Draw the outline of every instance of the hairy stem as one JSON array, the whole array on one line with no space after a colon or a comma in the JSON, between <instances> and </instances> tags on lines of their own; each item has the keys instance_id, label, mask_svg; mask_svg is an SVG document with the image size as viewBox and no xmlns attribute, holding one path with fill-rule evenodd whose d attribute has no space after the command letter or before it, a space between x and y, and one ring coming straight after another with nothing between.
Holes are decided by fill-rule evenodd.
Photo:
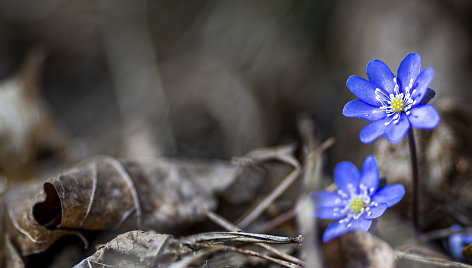
<instances>
[{"instance_id":1,"label":"hairy stem","mask_svg":"<svg viewBox=\"0 0 472 268\"><path fill-rule=\"evenodd\" d=\"M419 181L418 168L417 154L414 133L411 127L408 132L408 141L410 153L411 165L412 170L413 202L412 211L413 223L416 231L420 231L419 220L419 189L418 185Z\"/></svg>"}]
</instances>

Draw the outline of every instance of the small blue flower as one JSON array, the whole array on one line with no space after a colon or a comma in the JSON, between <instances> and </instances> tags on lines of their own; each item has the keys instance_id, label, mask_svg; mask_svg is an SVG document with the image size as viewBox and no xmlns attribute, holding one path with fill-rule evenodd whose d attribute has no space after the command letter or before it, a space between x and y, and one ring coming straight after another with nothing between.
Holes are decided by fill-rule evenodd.
<instances>
[{"instance_id":1,"label":"small blue flower","mask_svg":"<svg viewBox=\"0 0 472 268\"><path fill-rule=\"evenodd\" d=\"M464 258L462 254L462 249L466 246L472 243L472 234L464 233L459 233L464 231L462 227L459 225L455 224L451 226L451 231L455 232L455 234L453 234L449 237L448 242L448 248L452 257L457 260L463 262Z\"/></svg>"},{"instance_id":2,"label":"small blue flower","mask_svg":"<svg viewBox=\"0 0 472 268\"><path fill-rule=\"evenodd\" d=\"M387 65L379 60L373 60L367 64L366 70L369 81L357 76L351 76L347 81L347 86L358 99L347 103L344 107L343 111L343 115L347 117L357 117L373 122L361 129L360 136L360 140L364 143L369 143L381 136L385 135L388 141L393 143L401 141L408 130L410 126L422 129L431 129L437 126L439 122L439 115L433 106L425 103L427 98L424 97L428 94L428 88L434 76L434 71L430 66L421 71L421 59L419 53L408 53L400 64L396 78Z\"/></svg>"},{"instance_id":3,"label":"small blue flower","mask_svg":"<svg viewBox=\"0 0 472 268\"><path fill-rule=\"evenodd\" d=\"M334 176L335 183L337 187L337 192L321 191L313 192L309 194L310 199L314 201L316 209L315 215L322 219L332 219L336 220L329 225L323 236L323 242L328 241L349 231L356 230L368 231L373 219L380 217L385 211L389 207L394 205L401 200L405 192L404 186L400 184L385 186L377 190L379 182L379 173L376 161L373 156L368 156L365 160L362 169L360 173L352 163L348 162L341 162L335 167Z\"/></svg>"}]
</instances>

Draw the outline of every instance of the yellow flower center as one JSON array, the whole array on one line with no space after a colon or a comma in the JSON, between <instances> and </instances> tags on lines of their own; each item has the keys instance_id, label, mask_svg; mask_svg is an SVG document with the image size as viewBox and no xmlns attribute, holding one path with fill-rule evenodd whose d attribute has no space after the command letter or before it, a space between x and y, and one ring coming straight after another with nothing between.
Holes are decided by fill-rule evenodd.
<instances>
[{"instance_id":1,"label":"yellow flower center","mask_svg":"<svg viewBox=\"0 0 472 268\"><path fill-rule=\"evenodd\" d=\"M357 198L355 199L354 199L350 205L350 206L352 210L353 211L357 213L360 213L361 211L365 206L365 202Z\"/></svg>"},{"instance_id":2,"label":"yellow flower center","mask_svg":"<svg viewBox=\"0 0 472 268\"><path fill-rule=\"evenodd\" d=\"M405 106L403 100L401 96L397 96L391 100L391 108L393 112L399 113L403 111L404 111Z\"/></svg>"}]
</instances>

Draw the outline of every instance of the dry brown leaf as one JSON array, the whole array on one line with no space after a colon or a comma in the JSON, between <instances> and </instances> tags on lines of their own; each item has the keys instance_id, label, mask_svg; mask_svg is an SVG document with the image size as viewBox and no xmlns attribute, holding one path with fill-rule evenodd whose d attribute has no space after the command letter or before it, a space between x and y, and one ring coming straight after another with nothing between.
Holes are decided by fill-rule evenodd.
<instances>
[{"instance_id":1,"label":"dry brown leaf","mask_svg":"<svg viewBox=\"0 0 472 268\"><path fill-rule=\"evenodd\" d=\"M6 200L8 213L7 230L15 244L18 246L20 251L23 256L40 252L45 250L58 239L65 235L73 234L81 235L77 232L59 229L53 230L49 230L47 227L40 224L33 215L33 207L36 202L41 202L46 196L44 192L40 190L39 185L33 185L29 187L17 187L7 192ZM58 212L60 213L60 206L58 210L50 210L49 213ZM24 198L32 195L33 198Z\"/></svg>"},{"instance_id":2,"label":"dry brown leaf","mask_svg":"<svg viewBox=\"0 0 472 268\"><path fill-rule=\"evenodd\" d=\"M193 252L191 249L183 245L177 240L170 235L160 234L153 232L135 231L132 231L119 235L115 238L101 247L91 256L85 259L73 267L76 268L103 267L160 267L160 265L168 264L174 262L184 256Z\"/></svg>"},{"instance_id":3,"label":"dry brown leaf","mask_svg":"<svg viewBox=\"0 0 472 268\"><path fill-rule=\"evenodd\" d=\"M85 162L61 174L51 177L42 183L38 183L28 186L17 187L7 192L7 207L9 218L8 227L14 241L23 256L43 251L64 235L80 235L78 229L101 230L114 229L122 226L130 228L149 228L165 232L173 230L184 224L204 219L207 211L215 208L217 204L215 193L221 192L237 181L237 177L244 172L245 167L235 165L222 161L200 162L185 160L155 159L136 161L132 160L120 161L104 155Z\"/></svg>"}]
</instances>

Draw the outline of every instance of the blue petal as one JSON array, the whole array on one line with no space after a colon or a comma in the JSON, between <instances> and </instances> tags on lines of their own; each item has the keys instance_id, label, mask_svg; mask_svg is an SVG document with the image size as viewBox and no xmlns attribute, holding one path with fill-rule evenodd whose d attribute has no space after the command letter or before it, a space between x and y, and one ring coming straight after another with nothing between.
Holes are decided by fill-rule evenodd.
<instances>
[{"instance_id":1,"label":"blue petal","mask_svg":"<svg viewBox=\"0 0 472 268\"><path fill-rule=\"evenodd\" d=\"M384 134L386 128L385 123L388 122L389 118L385 117L386 118L380 119L369 124L362 129L360 133L360 138L361 142L366 143L370 143L372 142Z\"/></svg>"},{"instance_id":2,"label":"blue petal","mask_svg":"<svg viewBox=\"0 0 472 268\"><path fill-rule=\"evenodd\" d=\"M389 68L385 63L381 61L376 59L369 62L366 68L367 75L372 83L379 85L383 89L390 94L394 94L394 87L395 85L394 80L395 76L394 75Z\"/></svg>"},{"instance_id":3,"label":"blue petal","mask_svg":"<svg viewBox=\"0 0 472 268\"><path fill-rule=\"evenodd\" d=\"M334 178L338 191L342 191L348 195L351 193L351 189L357 189L359 184L359 173L356 167L352 163L344 161L339 163L335 168L334 173ZM351 188L347 185L352 185Z\"/></svg>"},{"instance_id":4,"label":"blue petal","mask_svg":"<svg viewBox=\"0 0 472 268\"><path fill-rule=\"evenodd\" d=\"M356 117L364 119L370 121L375 121L382 118L386 116L386 114L384 110L382 110L375 106L370 105L361 100L355 100L347 103L344 107L343 111L343 115L347 117Z\"/></svg>"},{"instance_id":5,"label":"blue petal","mask_svg":"<svg viewBox=\"0 0 472 268\"><path fill-rule=\"evenodd\" d=\"M362 167L361 171L360 180L360 184L362 184L366 186L368 190L372 188L374 192L377 189L379 181L379 172L376 160L373 156L368 156L365 160Z\"/></svg>"},{"instance_id":6,"label":"blue petal","mask_svg":"<svg viewBox=\"0 0 472 268\"><path fill-rule=\"evenodd\" d=\"M466 245L471 244L472 242L472 235L468 234L463 234L462 233L461 238Z\"/></svg>"},{"instance_id":7,"label":"blue petal","mask_svg":"<svg viewBox=\"0 0 472 268\"><path fill-rule=\"evenodd\" d=\"M439 115L435 108L430 104L425 104L423 105L419 105L411 109L410 112L411 112L408 118L412 126L416 128L425 129L432 129L436 127L439 122Z\"/></svg>"},{"instance_id":8,"label":"blue petal","mask_svg":"<svg viewBox=\"0 0 472 268\"><path fill-rule=\"evenodd\" d=\"M316 207L315 216L321 219L329 219L338 220L343 218L347 215L344 213L336 212L334 211L335 207ZM339 209L342 209L340 206Z\"/></svg>"},{"instance_id":9,"label":"blue petal","mask_svg":"<svg viewBox=\"0 0 472 268\"><path fill-rule=\"evenodd\" d=\"M383 203L380 204L374 207L371 207L370 211L368 211L372 214L368 215L368 213L364 214L364 219L371 220L379 217L383 215L387 208L387 204Z\"/></svg>"},{"instance_id":10,"label":"blue petal","mask_svg":"<svg viewBox=\"0 0 472 268\"><path fill-rule=\"evenodd\" d=\"M315 191L317 192L313 192L309 193L308 197L313 201L316 207L336 207L341 206L339 202L343 199L337 192L323 191ZM337 203L336 200L340 200Z\"/></svg>"},{"instance_id":11,"label":"blue petal","mask_svg":"<svg viewBox=\"0 0 472 268\"><path fill-rule=\"evenodd\" d=\"M364 232L366 232L368 231L370 226L372 222L372 220L369 220L360 218L360 219L352 221L352 225L348 228L351 230L360 230Z\"/></svg>"},{"instance_id":12,"label":"blue petal","mask_svg":"<svg viewBox=\"0 0 472 268\"><path fill-rule=\"evenodd\" d=\"M342 198L339 194L335 192L323 191L313 192L309 193L308 197L313 201L315 208L315 216L321 219L339 219L344 218L345 214L342 214L334 211L335 208L342 209L341 202Z\"/></svg>"},{"instance_id":13,"label":"blue petal","mask_svg":"<svg viewBox=\"0 0 472 268\"><path fill-rule=\"evenodd\" d=\"M405 56L405 57L400 64L398 70L397 76L399 81L398 80L399 85L402 89L409 85L411 79L415 82L421 70L421 58L419 54L417 53L410 53Z\"/></svg>"},{"instance_id":14,"label":"blue petal","mask_svg":"<svg viewBox=\"0 0 472 268\"><path fill-rule=\"evenodd\" d=\"M393 122L388 125L385 130L385 135L388 141L392 143L396 143L402 140L405 134L408 130L410 127L410 123L407 116L403 113L400 115L400 119L398 123Z\"/></svg>"},{"instance_id":15,"label":"blue petal","mask_svg":"<svg viewBox=\"0 0 472 268\"><path fill-rule=\"evenodd\" d=\"M342 224L337 221L334 222L333 222L328 226L323 235L323 242L326 242L345 233L349 231L345 223Z\"/></svg>"},{"instance_id":16,"label":"blue petal","mask_svg":"<svg viewBox=\"0 0 472 268\"><path fill-rule=\"evenodd\" d=\"M348 228L346 224L347 223L340 223L336 221L330 224L325 231L323 235L323 242L326 242L336 237L343 235L343 234L353 230L360 230L366 232L367 232L372 222L372 220L368 220L361 219L357 220L352 220L352 225Z\"/></svg>"},{"instance_id":17,"label":"blue petal","mask_svg":"<svg viewBox=\"0 0 472 268\"><path fill-rule=\"evenodd\" d=\"M416 101L416 103L420 103L422 101L428 90L428 88L432 81L434 76L434 72L433 68L429 67L427 67L419 74L413 87L416 90L414 94L412 94L412 99Z\"/></svg>"},{"instance_id":18,"label":"blue petal","mask_svg":"<svg viewBox=\"0 0 472 268\"><path fill-rule=\"evenodd\" d=\"M449 250L450 254L452 255L454 259L462 261L463 259L462 250L464 247L465 246L462 238L461 235L451 235L448 240Z\"/></svg>"},{"instance_id":19,"label":"blue petal","mask_svg":"<svg viewBox=\"0 0 472 268\"><path fill-rule=\"evenodd\" d=\"M346 84L353 94L366 103L372 105L379 107L382 105L380 101L376 100L376 97L375 90L377 87L376 85L360 77L356 76L350 76L347 81Z\"/></svg>"},{"instance_id":20,"label":"blue petal","mask_svg":"<svg viewBox=\"0 0 472 268\"><path fill-rule=\"evenodd\" d=\"M388 207L390 207L394 205L401 200L405 193L405 189L403 185L399 184L394 184L396 185L388 185L381 188L376 192L372 199L372 201L373 201L379 204L384 203L386 203Z\"/></svg>"}]
</instances>

